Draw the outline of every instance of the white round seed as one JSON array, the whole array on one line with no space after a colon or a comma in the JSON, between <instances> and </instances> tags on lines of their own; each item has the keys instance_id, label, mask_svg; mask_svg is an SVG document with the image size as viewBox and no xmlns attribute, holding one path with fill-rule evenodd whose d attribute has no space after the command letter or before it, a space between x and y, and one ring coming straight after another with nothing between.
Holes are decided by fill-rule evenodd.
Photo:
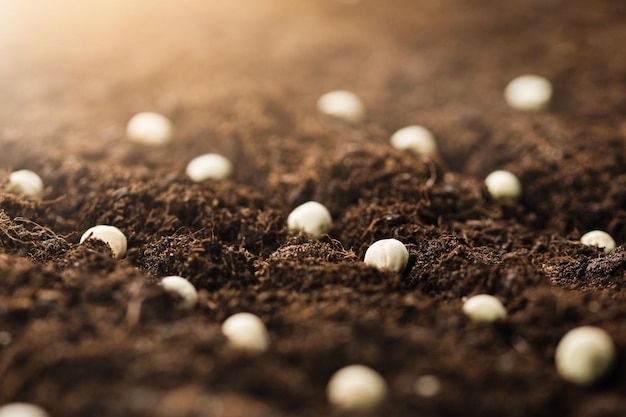
<instances>
[{"instance_id":1,"label":"white round seed","mask_svg":"<svg viewBox=\"0 0 626 417\"><path fill-rule=\"evenodd\" d=\"M366 112L365 107L360 99L354 94L348 91L339 90L327 93L323 95L318 99L317 106L318 111L334 118L343 120L353 124L357 124L362 122L365 120Z\"/></svg>"},{"instance_id":2,"label":"white round seed","mask_svg":"<svg viewBox=\"0 0 626 417\"><path fill-rule=\"evenodd\" d=\"M228 340L229 344L235 348L252 352L264 352L269 348L270 340L269 335L265 326L261 319L256 315L249 313L237 313L225 320L221 328L222 332Z\"/></svg>"},{"instance_id":3,"label":"white round seed","mask_svg":"<svg viewBox=\"0 0 626 417\"><path fill-rule=\"evenodd\" d=\"M112 252L113 258L117 259L121 258L126 254L127 248L127 240L124 234L116 227L108 225L97 225L90 228L81 236L80 243L82 243L88 239L98 239L103 241L108 244Z\"/></svg>"},{"instance_id":4,"label":"white round seed","mask_svg":"<svg viewBox=\"0 0 626 417\"><path fill-rule=\"evenodd\" d=\"M502 303L496 297L485 294L480 294L471 297L465 301L462 308L465 315L466 315L473 321L485 323L491 323L505 319L506 315L506 310Z\"/></svg>"},{"instance_id":5,"label":"white round seed","mask_svg":"<svg viewBox=\"0 0 626 417\"><path fill-rule=\"evenodd\" d=\"M186 168L186 174L195 182L201 182L208 179L217 180L221 180L226 179L232 176L233 170L232 164L228 159L221 155L213 153L209 153L196 157L189 162Z\"/></svg>"},{"instance_id":6,"label":"white round seed","mask_svg":"<svg viewBox=\"0 0 626 417\"><path fill-rule=\"evenodd\" d=\"M488 175L485 179L485 183L490 194L494 199L505 198L513 198L515 199L520 197L522 192L522 186L520 180L515 175L508 171L502 170L496 170Z\"/></svg>"},{"instance_id":7,"label":"white round seed","mask_svg":"<svg viewBox=\"0 0 626 417\"><path fill-rule=\"evenodd\" d=\"M365 254L364 261L367 265L375 267L380 270L387 270L399 273L405 270L408 263L409 255L407 248L403 243L395 239L383 239L375 242L368 248Z\"/></svg>"},{"instance_id":8,"label":"white round seed","mask_svg":"<svg viewBox=\"0 0 626 417\"><path fill-rule=\"evenodd\" d=\"M5 331L0 331L0 346L7 346L11 344L13 340L13 336L9 332Z\"/></svg>"},{"instance_id":9,"label":"white round seed","mask_svg":"<svg viewBox=\"0 0 626 417\"><path fill-rule=\"evenodd\" d=\"M155 146L161 146L170 142L174 133L174 127L170 120L160 114L152 112L142 112L132 117L127 125L126 133L129 140L139 143Z\"/></svg>"},{"instance_id":10,"label":"white round seed","mask_svg":"<svg viewBox=\"0 0 626 417\"><path fill-rule=\"evenodd\" d=\"M19 170L11 173L9 177L9 181L6 187L7 191L22 194L29 196L40 196L44 190L44 184L39 175L32 171L28 170Z\"/></svg>"},{"instance_id":11,"label":"white round seed","mask_svg":"<svg viewBox=\"0 0 626 417\"><path fill-rule=\"evenodd\" d=\"M49 417L48 413L40 407L32 404L26 403L21 403L18 402L14 403L10 403L0 407L0 417Z\"/></svg>"},{"instance_id":12,"label":"white round seed","mask_svg":"<svg viewBox=\"0 0 626 417\"><path fill-rule=\"evenodd\" d=\"M580 240L583 245L590 246L596 246L600 248L603 248L605 253L609 253L615 249L616 243L614 239L607 233L603 231L599 230L594 230L584 234Z\"/></svg>"},{"instance_id":13,"label":"white round seed","mask_svg":"<svg viewBox=\"0 0 626 417\"><path fill-rule=\"evenodd\" d=\"M197 304L198 298L198 293L195 287L187 280L179 276L169 276L161 279L160 285L168 292L178 295L181 299L175 307L181 310L188 310L193 308Z\"/></svg>"},{"instance_id":14,"label":"white round seed","mask_svg":"<svg viewBox=\"0 0 626 417\"><path fill-rule=\"evenodd\" d=\"M372 410L382 403L387 395L388 388L386 383L382 376L370 368L362 365L351 365L338 370L331 378L327 386L327 396L330 403L336 407L346 410L361 411Z\"/></svg>"},{"instance_id":15,"label":"white round seed","mask_svg":"<svg viewBox=\"0 0 626 417\"><path fill-rule=\"evenodd\" d=\"M422 375L415 380L414 386L414 390L416 394L420 396L425 398L432 397L438 394L441 388L441 384L439 380L436 376L432 375Z\"/></svg>"},{"instance_id":16,"label":"white round seed","mask_svg":"<svg viewBox=\"0 0 626 417\"><path fill-rule=\"evenodd\" d=\"M504 94L505 99L510 106L516 109L525 111L534 110L539 110L545 108L549 103L552 96L552 84L546 79L536 75L523 75L514 79L506 86Z\"/></svg>"},{"instance_id":17,"label":"white round seed","mask_svg":"<svg viewBox=\"0 0 626 417\"><path fill-rule=\"evenodd\" d=\"M397 131L391 136L390 143L394 148L402 150L408 150L419 156L422 155L431 155L437 153L437 144L433 133L425 127L415 125L402 128Z\"/></svg>"},{"instance_id":18,"label":"white round seed","mask_svg":"<svg viewBox=\"0 0 626 417\"><path fill-rule=\"evenodd\" d=\"M289 215L287 221L288 228L291 230L301 230L313 236L317 237L329 231L332 226L332 218L327 208L318 202L313 201L309 201L295 208Z\"/></svg>"},{"instance_id":19,"label":"white round seed","mask_svg":"<svg viewBox=\"0 0 626 417\"><path fill-rule=\"evenodd\" d=\"M563 379L578 385L590 385L602 379L611 371L616 361L616 348L610 335L600 328L589 326L583 326L571 330L562 338L557 347L555 355L555 362L557 371Z\"/></svg>"}]
</instances>

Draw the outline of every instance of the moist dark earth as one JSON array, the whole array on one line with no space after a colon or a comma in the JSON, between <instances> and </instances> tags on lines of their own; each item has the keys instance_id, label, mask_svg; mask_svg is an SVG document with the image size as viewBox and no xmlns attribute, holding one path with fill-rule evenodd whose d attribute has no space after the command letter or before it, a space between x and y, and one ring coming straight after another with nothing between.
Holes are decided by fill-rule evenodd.
<instances>
[{"instance_id":1,"label":"moist dark earth","mask_svg":"<svg viewBox=\"0 0 626 417\"><path fill-rule=\"evenodd\" d=\"M47 185L41 199L0 192L0 403L23 401L38 404L54 416L298 416L345 415L329 406L324 389L331 375L342 366L358 363L375 368L389 384L390 396L374 416L626 416L626 135L626 3L621 1L545 0L478 1L366 0L351 4L332 0L98 1L0 1L0 179L5 185L12 169L34 169ZM576 387L557 376L553 361L556 344L567 331L582 324L605 328L618 348L618 367L603 383L590 388ZM270 330L271 350L251 356L229 347L219 329L223 319L242 310L259 315ZM522 113L507 106L502 94L508 80L530 72L552 80L555 97L547 110ZM158 111L174 121L177 136L168 146L154 148L130 142L124 135L127 120L140 111ZM314 104L320 95L334 89L348 89L362 98L369 114L365 123L353 126L319 115ZM319 239L286 229L286 218L294 206L313 199L327 206L335 220L331 232ZM362 263L365 251L374 240L393 237L403 241L410 251L409 265L402 275L380 272ZM389 146L389 135L411 123L428 126L436 135L440 151L436 157L416 157ZM218 152L232 160L236 172L230 181L193 183L183 173L189 159L206 152ZM461 312L463 297L485 292L500 297L509 312L505 321L489 327L471 322ZM98 241L77 244L84 230L96 224L113 224L128 236L129 252L123 260L114 260L107 245ZM182 275L200 291L199 307L186 314L174 309L176 301L156 284L165 275ZM485 175L496 169L511 170L525 187L520 201L491 199L483 183ZM579 244L580 235L592 229L606 230L619 245L611 254ZM418 396L413 383L422 375L436 375L442 387L433 397Z\"/></svg>"}]
</instances>

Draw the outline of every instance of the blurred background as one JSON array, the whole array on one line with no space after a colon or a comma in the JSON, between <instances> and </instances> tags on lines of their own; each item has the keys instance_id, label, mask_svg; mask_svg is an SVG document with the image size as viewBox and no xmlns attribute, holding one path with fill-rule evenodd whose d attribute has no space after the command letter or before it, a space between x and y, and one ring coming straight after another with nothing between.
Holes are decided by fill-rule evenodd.
<instances>
[{"instance_id":1,"label":"blurred background","mask_svg":"<svg viewBox=\"0 0 626 417\"><path fill-rule=\"evenodd\" d=\"M586 133L591 138L626 130L620 115L626 113L624 60L620 45L626 44L626 7L623 2L605 1L592 2L555 0L507 1L346 0L211 0L100 0L90 1L0 0L0 139L5 146L2 166L16 165L15 155L6 156L9 148L20 152L22 142L53 143L55 147L95 159L128 155L122 136L127 120L137 112L151 110L168 115L178 127L178 143L187 150L168 149L183 160L198 151L216 150L237 159L240 152L258 153L253 144L288 144L290 137L332 147L338 138L357 138L383 142L398 128L415 122L429 126L440 139L442 154L451 169L480 177L527 151L516 143L525 133L518 126L538 123L544 127L531 135L547 160L559 158L566 150L568 132L590 119L602 117L608 122ZM508 81L523 73L536 73L554 81L556 96L550 113L521 115L505 106L501 92ZM369 121L357 131L342 126L323 124L314 110L318 96L331 89L348 89L360 96L368 107ZM161 156L148 151L130 155L126 161L156 166ZM486 162L479 152L489 144L502 142L502 153ZM494 117L487 123L483 116L488 113Z\"/></svg>"}]
</instances>

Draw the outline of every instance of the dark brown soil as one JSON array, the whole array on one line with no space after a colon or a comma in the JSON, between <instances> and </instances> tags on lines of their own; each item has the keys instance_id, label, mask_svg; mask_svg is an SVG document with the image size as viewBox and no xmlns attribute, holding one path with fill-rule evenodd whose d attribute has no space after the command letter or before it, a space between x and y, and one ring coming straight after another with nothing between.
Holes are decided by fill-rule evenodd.
<instances>
[{"instance_id":1,"label":"dark brown soil","mask_svg":"<svg viewBox=\"0 0 626 417\"><path fill-rule=\"evenodd\" d=\"M28 1L0 1L0 179L5 182L11 169L37 170L47 185L43 199L29 199L0 191L0 403L23 401L39 404L54 416L338 416L326 402L325 385L334 371L347 364L364 363L379 371L389 383L391 395L378 416L626 416L626 236L626 2L611 0L530 0L490 1L365 0L353 5L332 0ZM578 388L558 378L553 361L555 346L567 330L588 323L609 331L619 350L619 366L609 379L595 388ZM273 342L269 352L259 356L240 354L227 346L218 328L225 318L238 311L252 311L266 322ZM555 99L547 111L522 113L506 106L501 94L508 80L525 73L539 73L555 83ZM164 148L146 148L124 138L125 123L134 114L148 109L168 115L177 127L176 141ZM368 109L368 122L355 128L323 117L315 111L316 98L332 89L349 89L362 97ZM327 205L336 223L329 235L318 240L286 230L286 216L297 204L313 199ZM372 241L393 236L408 244L410 265L401 277L379 272L360 262ZM424 124L436 132L441 152L440 157L418 159L389 147L388 136L408 124ZM189 159L211 150L232 159L237 170L233 180L193 184L183 173ZM462 297L485 292L501 297L510 314L504 323L492 327L473 324L461 313ZM187 315L174 310L173 301L155 284L164 275L184 275L200 290L200 307ZM482 180L493 169L508 169L521 177L525 192L520 202L491 200ZM99 223L117 225L129 238L128 256L116 262L103 242L77 243L84 230ZM578 244L581 233L600 228L614 235L619 247L610 254ZM429 373L439 378L442 390L432 398L419 397L412 387L417 377Z\"/></svg>"}]
</instances>

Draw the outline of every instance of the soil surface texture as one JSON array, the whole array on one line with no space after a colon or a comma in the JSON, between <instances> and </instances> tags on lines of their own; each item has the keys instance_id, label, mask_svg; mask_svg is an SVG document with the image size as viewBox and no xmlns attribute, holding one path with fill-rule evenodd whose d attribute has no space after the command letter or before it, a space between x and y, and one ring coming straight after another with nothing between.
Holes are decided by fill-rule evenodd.
<instances>
[{"instance_id":1,"label":"soil surface texture","mask_svg":"<svg viewBox=\"0 0 626 417\"><path fill-rule=\"evenodd\" d=\"M305 417L352 415L330 406L325 389L332 374L343 366L362 363L381 373L390 388L388 398L372 416L626 416L626 150L626 2L611 0L385 0L182 0L0 1L0 404L21 401L40 405L54 417L116 416ZM593 387L574 386L557 375L554 362L555 347L566 332L581 325L596 325L611 334L619 355L614 372ZM219 329L223 320L242 310L258 315L268 327L272 346L257 356L232 349ZM507 105L502 94L508 81L522 74L540 74L554 83L554 99L545 111L522 112ZM130 142L124 132L130 116L154 110L173 120L176 138L162 148ZM336 89L353 91L366 103L367 121L352 125L322 115L315 109L318 96ZM311 199L327 206L335 222L329 233L318 239L286 228L291 209ZM394 237L409 249L409 263L402 275L378 271L362 262L366 249L376 240ZM389 136L398 129L415 123L429 127L438 139L439 154L422 158L390 147ZM184 173L189 160L209 151L227 156L235 166L232 179L194 183ZM491 326L473 323L462 313L463 298L482 292L497 296L508 310L507 319ZM102 241L78 242L84 231L95 224L114 224L128 237L128 254L117 261ZM199 290L199 305L189 313L175 309L176 299L156 284L167 275L182 275ZM514 172L524 185L520 200L490 198L483 178L498 168ZM41 175L46 189L39 199L4 191L11 170L30 169ZM618 242L612 253L580 244L581 234L594 229L606 230ZM419 384L427 374L436 377L440 389L427 392Z\"/></svg>"}]
</instances>

